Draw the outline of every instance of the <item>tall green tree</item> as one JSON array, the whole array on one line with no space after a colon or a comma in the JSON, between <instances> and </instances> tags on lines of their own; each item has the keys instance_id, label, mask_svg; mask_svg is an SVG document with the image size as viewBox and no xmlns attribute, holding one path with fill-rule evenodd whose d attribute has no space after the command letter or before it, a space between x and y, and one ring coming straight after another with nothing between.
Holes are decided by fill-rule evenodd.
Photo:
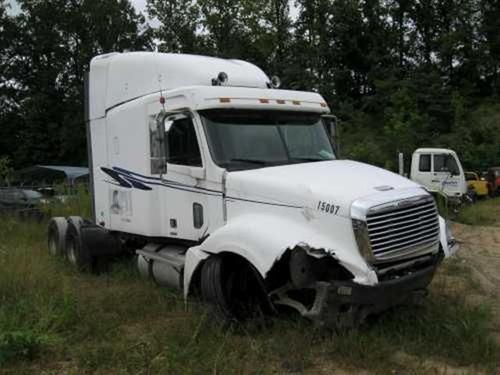
<instances>
[{"instance_id":1,"label":"tall green tree","mask_svg":"<svg viewBox=\"0 0 500 375\"><path fill-rule=\"evenodd\" d=\"M157 38L157 46L159 51L164 52L203 53L208 53L203 30L201 8L197 0L174 0L170 1L156 0L148 0L147 5L147 12L150 18L157 20L160 24L154 32L154 37Z\"/></svg>"},{"instance_id":2,"label":"tall green tree","mask_svg":"<svg viewBox=\"0 0 500 375\"><path fill-rule=\"evenodd\" d=\"M17 114L20 100L26 90L15 78L18 59L16 51L16 38L19 34L19 30L17 25L7 12L8 8L7 4L4 0L0 0L0 100L0 158L3 155L12 155L20 142L17 133L21 119Z\"/></svg>"},{"instance_id":3,"label":"tall green tree","mask_svg":"<svg viewBox=\"0 0 500 375\"><path fill-rule=\"evenodd\" d=\"M295 45L292 49L293 57L293 62L297 68L294 80L294 87L302 89L311 88L319 91L326 95L329 100L333 95L333 88L331 78L331 61L332 53L331 22L333 14L332 2L325 0L298 0L296 3L298 7L298 16L294 26Z\"/></svg>"},{"instance_id":4,"label":"tall green tree","mask_svg":"<svg viewBox=\"0 0 500 375\"><path fill-rule=\"evenodd\" d=\"M488 90L487 94L491 94L497 96L500 94L500 11L500 3L495 0L481 0L480 2L481 18L479 35L482 39L481 44L483 53L481 55L483 69L485 77L484 83Z\"/></svg>"},{"instance_id":5,"label":"tall green tree","mask_svg":"<svg viewBox=\"0 0 500 375\"><path fill-rule=\"evenodd\" d=\"M83 163L85 159L85 132L83 122L83 76L92 57L98 54L117 51L157 49L166 52L193 53L248 60L260 66L268 75L277 74L282 78L284 88L315 90L322 94L342 121L343 150L355 158L391 167L397 151L411 152L413 148L421 146L441 146L455 148L464 154L464 160L472 166L481 166L480 159L494 164L500 147L496 125L500 81L500 3L493 0L295 0L291 9L290 0L147 0L148 15L158 27L153 31L127 0L20 0L21 14L8 15L5 0L0 0L0 155L9 155L16 167L37 163Z\"/></svg>"},{"instance_id":6,"label":"tall green tree","mask_svg":"<svg viewBox=\"0 0 500 375\"><path fill-rule=\"evenodd\" d=\"M83 76L89 65L90 59L97 54L128 49L138 50L150 47L149 35L143 16L137 14L129 2L124 0L114 1L109 0L98 2L87 0L20 0L21 13L8 19L15 25L17 34L11 37L10 46L10 57L12 61L11 82L17 89L18 97L14 98L16 107L5 116L16 119L16 148L12 152L16 166L38 163L49 163L82 164L86 163L86 151L85 126L83 122Z\"/></svg>"},{"instance_id":7,"label":"tall green tree","mask_svg":"<svg viewBox=\"0 0 500 375\"><path fill-rule=\"evenodd\" d=\"M265 32L264 36L259 43L264 56L268 56L268 67L271 72L281 77L286 77L289 73L290 63L290 57L289 50L292 44L292 37L291 30L292 22L290 14L290 4L288 0L267 0L264 14L265 24Z\"/></svg>"}]
</instances>

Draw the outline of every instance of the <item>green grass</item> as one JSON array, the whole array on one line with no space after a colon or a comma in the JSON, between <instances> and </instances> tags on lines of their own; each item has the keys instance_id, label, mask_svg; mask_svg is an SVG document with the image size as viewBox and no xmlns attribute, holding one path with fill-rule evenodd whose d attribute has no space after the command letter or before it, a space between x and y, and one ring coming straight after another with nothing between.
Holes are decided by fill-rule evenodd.
<instances>
[{"instance_id":1,"label":"green grass","mask_svg":"<svg viewBox=\"0 0 500 375\"><path fill-rule=\"evenodd\" d=\"M74 187L70 191L68 187L64 185L56 186L56 195L67 196L66 200L63 202L57 199L51 199L49 204L43 207L43 210L48 217L55 216L60 216L67 217L71 215L79 215L87 218L91 217L91 201L90 194L86 185L81 184Z\"/></svg>"},{"instance_id":2,"label":"green grass","mask_svg":"<svg viewBox=\"0 0 500 375\"><path fill-rule=\"evenodd\" d=\"M443 271L424 305L397 309L355 331L338 334L314 329L311 324L301 318L281 317L274 319L268 328L261 328L251 324L241 327L221 326L208 318L205 308L195 300L186 305L179 293L159 288L138 276L131 261L124 260L115 264L109 274L99 275L79 274L63 261L50 258L46 250L45 227L41 224L2 219L0 223L0 367L0 373L63 373L206 374L251 374L316 372L322 369L346 368L355 371L365 369L375 373L426 373L425 360L431 359L454 366L473 366L471 372L480 369L492 373L497 363L496 353L500 352L489 333L491 317L489 308L466 305L462 295L450 289ZM402 353L412 359L400 358Z\"/></svg>"},{"instance_id":3,"label":"green grass","mask_svg":"<svg viewBox=\"0 0 500 375\"><path fill-rule=\"evenodd\" d=\"M496 197L498 198L486 199L478 202L473 205L467 206L462 208L454 220L464 224L472 225L493 226L500 226L500 197Z\"/></svg>"}]
</instances>

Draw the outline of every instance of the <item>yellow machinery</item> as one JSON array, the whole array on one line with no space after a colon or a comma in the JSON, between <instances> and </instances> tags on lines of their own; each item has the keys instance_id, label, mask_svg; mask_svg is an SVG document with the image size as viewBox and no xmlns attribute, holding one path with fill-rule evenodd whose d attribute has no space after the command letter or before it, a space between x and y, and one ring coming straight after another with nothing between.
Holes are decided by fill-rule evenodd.
<instances>
[{"instance_id":1,"label":"yellow machinery","mask_svg":"<svg viewBox=\"0 0 500 375\"><path fill-rule=\"evenodd\" d=\"M467 183L468 189L473 191L476 196L476 197L480 198L485 197L488 195L488 184L486 180L480 178L477 173L473 172L465 172L465 178Z\"/></svg>"}]
</instances>

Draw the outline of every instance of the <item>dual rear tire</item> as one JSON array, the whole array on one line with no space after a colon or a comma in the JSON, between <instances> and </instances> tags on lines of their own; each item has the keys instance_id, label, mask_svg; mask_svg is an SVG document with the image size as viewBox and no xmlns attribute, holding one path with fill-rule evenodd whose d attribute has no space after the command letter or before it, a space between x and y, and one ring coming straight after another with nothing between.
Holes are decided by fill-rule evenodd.
<instances>
[{"instance_id":1,"label":"dual rear tire","mask_svg":"<svg viewBox=\"0 0 500 375\"><path fill-rule=\"evenodd\" d=\"M274 312L274 308L267 295L263 279L255 268L243 258L232 254L211 255L203 264L199 281L203 300L209 304L212 314L226 321L262 321L264 317ZM99 237L99 231L89 238L87 232L93 228L80 217L72 216L67 219L62 217L54 217L49 221L48 230L48 248L51 256L64 258L80 272L97 272L97 257L92 255L88 248L100 247L112 253L118 253L120 249L118 244L109 236ZM82 237L82 226L87 235ZM100 240L93 244L92 238Z\"/></svg>"},{"instance_id":2,"label":"dual rear tire","mask_svg":"<svg viewBox=\"0 0 500 375\"><path fill-rule=\"evenodd\" d=\"M88 250L83 243L81 233L81 228L84 223L83 218L76 216L71 216L67 219L62 217L54 217L49 221L48 230L48 244L49 254L52 256L65 258L78 270L84 272L92 272L94 267L94 260Z\"/></svg>"},{"instance_id":3,"label":"dual rear tire","mask_svg":"<svg viewBox=\"0 0 500 375\"><path fill-rule=\"evenodd\" d=\"M66 243L67 221L64 217L54 217L49 221L48 228L48 244L49 254L54 257L59 256L63 256L66 251Z\"/></svg>"}]
</instances>

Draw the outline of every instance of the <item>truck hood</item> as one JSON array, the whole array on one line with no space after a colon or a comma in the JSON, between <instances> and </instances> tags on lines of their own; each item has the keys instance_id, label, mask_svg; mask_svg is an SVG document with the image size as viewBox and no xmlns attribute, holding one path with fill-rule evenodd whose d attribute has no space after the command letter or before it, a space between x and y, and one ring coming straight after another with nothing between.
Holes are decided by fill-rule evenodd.
<instances>
[{"instance_id":1,"label":"truck hood","mask_svg":"<svg viewBox=\"0 0 500 375\"><path fill-rule=\"evenodd\" d=\"M226 193L228 199L245 200L277 205L295 206L299 208L307 208L316 209L323 201L340 207L338 215L350 217L349 209L353 201L360 198L378 194L383 191L405 189L419 187L419 185L399 175L377 167L349 160L332 160L327 161L296 164L263 168L243 171L229 172L226 181Z\"/></svg>"}]
</instances>

